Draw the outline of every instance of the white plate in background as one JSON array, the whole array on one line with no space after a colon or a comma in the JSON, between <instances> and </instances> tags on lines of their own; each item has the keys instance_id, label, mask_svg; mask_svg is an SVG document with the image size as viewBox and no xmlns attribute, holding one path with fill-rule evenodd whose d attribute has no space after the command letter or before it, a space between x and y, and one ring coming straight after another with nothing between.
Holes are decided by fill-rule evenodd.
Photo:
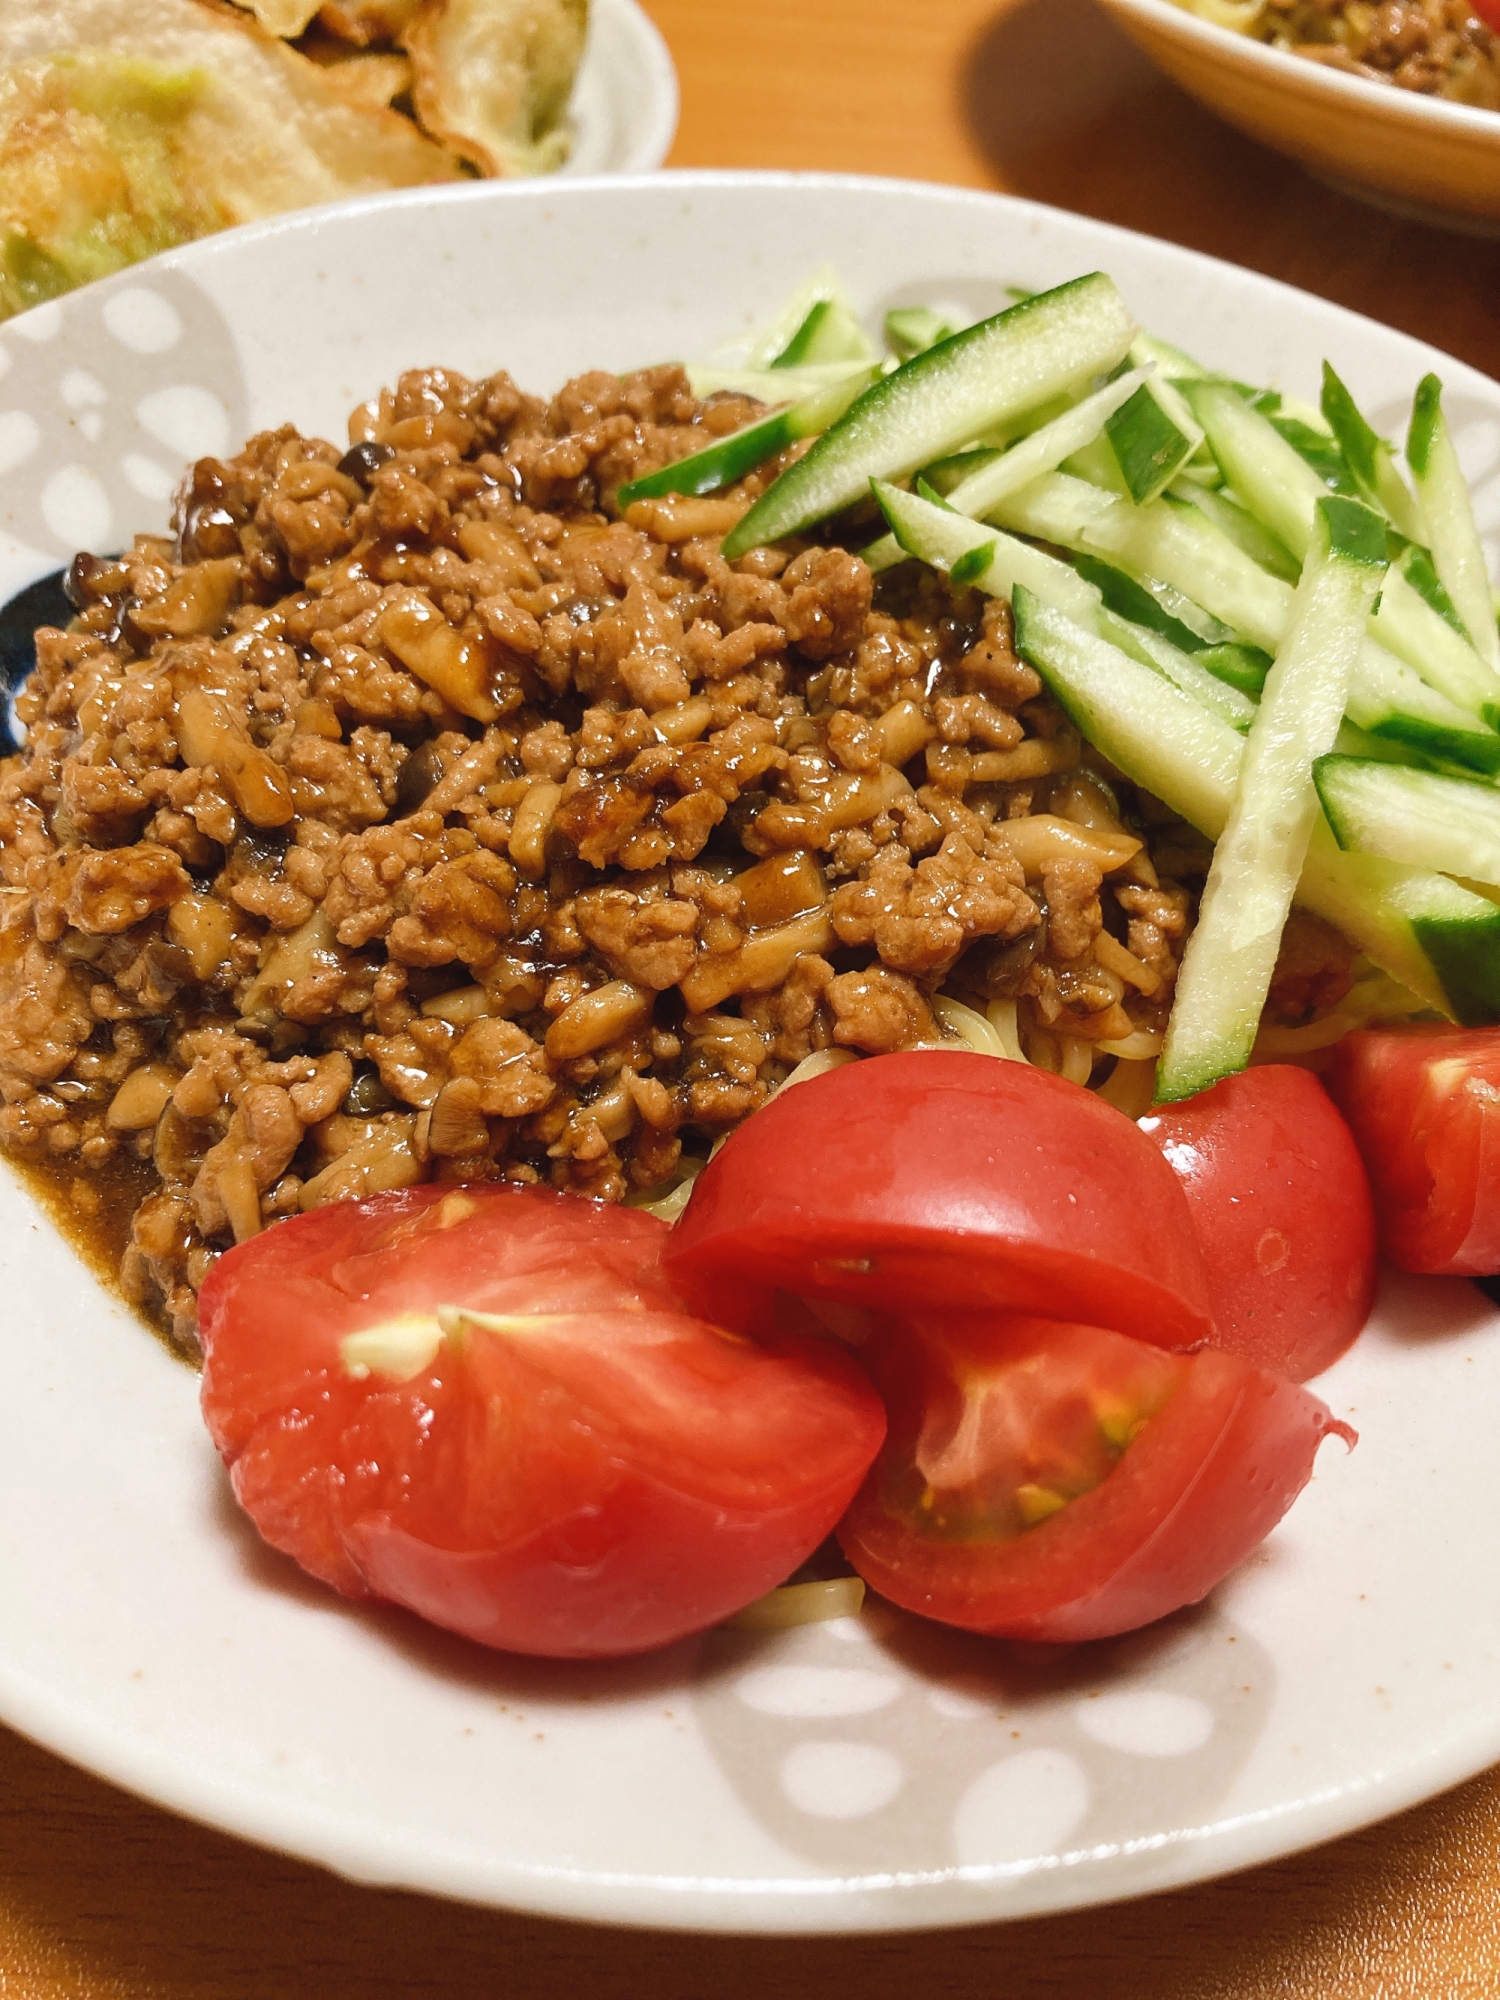
<instances>
[{"instance_id":1,"label":"white plate in background","mask_svg":"<svg viewBox=\"0 0 1500 2000\"><path fill-rule=\"evenodd\" d=\"M1500 235L1500 113L1367 80L1270 46L1198 16L1172 0L1099 0L1131 38L1176 82L1238 129L1305 164L1323 179L1399 214L1482 235Z\"/></svg>"},{"instance_id":2,"label":"white plate in background","mask_svg":"<svg viewBox=\"0 0 1500 2000\"><path fill-rule=\"evenodd\" d=\"M0 1718L64 1755L168 1806L363 1879L586 1919L760 1931L865 1930L981 1921L1129 1896L1258 1862L1370 1822L1500 1759L1500 1316L1461 1281L1391 1280L1367 1335L1318 1387L1362 1435L1354 1456L1325 1445L1313 1483L1265 1548L1202 1607L1132 1639L1040 1659L891 1613L769 1637L717 1633L636 1663L564 1667L494 1656L404 1616L348 1606L263 1550L236 1513L197 1415L194 1378L95 1285L19 1188L0 1174L0 1281L5 1288L0 1454ZM163 524L180 459L285 420L340 438L347 410L407 366L439 363L548 391L585 366L625 367L701 352L766 312L830 257L874 326L888 304L936 297L977 313L1095 267L1110 270L1144 323L1236 375L1313 395L1326 353L1380 425L1397 428L1414 384L1437 365L1488 531L1500 526L1500 388L1412 340L1251 274L1077 217L974 192L833 177L698 174L414 191L211 237L0 327L0 599L62 563L77 538L106 548Z\"/></svg>"}]
</instances>

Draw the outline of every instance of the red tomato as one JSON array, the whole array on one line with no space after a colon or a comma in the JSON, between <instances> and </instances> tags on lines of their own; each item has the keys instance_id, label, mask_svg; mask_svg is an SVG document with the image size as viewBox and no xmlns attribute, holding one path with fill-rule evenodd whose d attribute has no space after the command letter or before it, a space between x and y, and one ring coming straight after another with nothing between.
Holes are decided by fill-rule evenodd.
<instances>
[{"instance_id":1,"label":"red tomato","mask_svg":"<svg viewBox=\"0 0 1500 2000\"><path fill-rule=\"evenodd\" d=\"M1399 1267L1412 1272L1476 1276L1500 1273L1500 1029L1458 1029L1435 1026L1353 1032L1339 1046L1325 1081L1349 1122L1373 1184L1382 1248Z\"/></svg>"},{"instance_id":2,"label":"red tomato","mask_svg":"<svg viewBox=\"0 0 1500 2000\"><path fill-rule=\"evenodd\" d=\"M1056 1642L1082 1641L1128 1631L1202 1598L1270 1532L1307 1481L1319 1442L1332 1430L1353 1443L1353 1434L1307 1391L1212 1349L1176 1355L1088 1326L997 1316L989 1321L921 1320L879 1337L866 1352L891 1413L889 1439L838 1530L846 1555L871 1586L901 1606L942 1622L997 1636Z\"/></svg>"},{"instance_id":3,"label":"red tomato","mask_svg":"<svg viewBox=\"0 0 1500 2000\"><path fill-rule=\"evenodd\" d=\"M268 1541L350 1597L385 1597L485 1644L548 1656L609 1656L646 1650L710 1625L781 1582L829 1534L877 1449L885 1426L879 1399L858 1367L832 1345L786 1337L755 1343L687 1316L657 1268L666 1226L647 1214L543 1191L422 1187L326 1207L275 1227L222 1257L200 1295L204 1413L240 1500Z\"/></svg>"},{"instance_id":4,"label":"red tomato","mask_svg":"<svg viewBox=\"0 0 1500 2000\"><path fill-rule=\"evenodd\" d=\"M773 1288L889 1311L1014 1309L1103 1324L1167 1347L1192 1346L1212 1336L1208 1288L1185 1196L1157 1148L1128 1120L1086 1090L1031 1066L968 1053L922 1050L849 1064L786 1092L736 1131L700 1177L663 1258L664 1269L698 1310L729 1325L747 1326Z\"/></svg>"},{"instance_id":5,"label":"red tomato","mask_svg":"<svg viewBox=\"0 0 1500 2000\"><path fill-rule=\"evenodd\" d=\"M1231 1077L1193 1098L1153 1112L1139 1121L1177 1174L1189 1200L1207 1270L1216 1326L1214 1345L1260 1367L1304 1381L1332 1363L1354 1339L1370 1314L1376 1279L1375 1221L1368 1181L1350 1131L1318 1080L1305 1069L1269 1064Z\"/></svg>"},{"instance_id":6,"label":"red tomato","mask_svg":"<svg viewBox=\"0 0 1500 2000\"><path fill-rule=\"evenodd\" d=\"M1495 33L1500 35L1500 0L1469 0L1469 6L1472 13Z\"/></svg>"}]
</instances>

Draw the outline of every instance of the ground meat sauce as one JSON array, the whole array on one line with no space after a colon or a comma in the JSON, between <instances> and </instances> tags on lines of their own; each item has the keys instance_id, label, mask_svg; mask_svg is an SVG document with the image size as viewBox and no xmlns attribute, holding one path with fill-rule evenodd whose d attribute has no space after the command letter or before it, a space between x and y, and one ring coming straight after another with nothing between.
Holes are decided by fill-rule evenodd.
<instances>
[{"instance_id":1,"label":"ground meat sauce","mask_svg":"<svg viewBox=\"0 0 1500 2000\"><path fill-rule=\"evenodd\" d=\"M1267 0L1251 10L1251 32L1281 49L1374 81L1483 108L1500 109L1500 39L1471 12L1466 0ZM1207 8L1198 0L1198 10L1216 19L1224 16L1223 2ZM1227 11L1231 18L1242 11L1230 0Z\"/></svg>"},{"instance_id":2,"label":"ground meat sauce","mask_svg":"<svg viewBox=\"0 0 1500 2000\"><path fill-rule=\"evenodd\" d=\"M301 1209L429 1179L539 1182L613 1200L669 1187L815 1050L890 1051L942 1040L938 991L978 1007L1009 998L1030 1059L1108 1087L1111 1042L1154 1053L1208 846L1094 762L1011 647L1008 609L907 565L881 579L834 542L781 545L726 564L718 545L780 463L717 498L640 501L619 518L615 488L745 423L756 407L730 395L696 401L680 369L575 379L548 405L500 375L475 384L444 370L413 372L354 414L350 451L284 429L259 435L232 461L200 460L180 492L173 536L72 565L73 626L38 633L37 670L17 701L27 747L0 767L0 1138L15 1159L44 1167L56 1200L108 1250L126 1294L192 1352L197 1288L220 1250ZM1121 814L1153 835L1150 850L1122 837Z\"/></svg>"}]
</instances>

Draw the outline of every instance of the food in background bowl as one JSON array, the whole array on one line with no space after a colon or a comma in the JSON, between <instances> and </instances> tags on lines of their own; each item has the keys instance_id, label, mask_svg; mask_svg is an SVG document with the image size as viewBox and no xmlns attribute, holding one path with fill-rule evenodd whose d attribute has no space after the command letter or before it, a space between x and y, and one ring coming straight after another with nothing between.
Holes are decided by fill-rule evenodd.
<instances>
[{"instance_id":1,"label":"food in background bowl","mask_svg":"<svg viewBox=\"0 0 1500 2000\"><path fill-rule=\"evenodd\" d=\"M1209 21L1336 70L1411 91L1485 109L1500 110L1500 0L1387 0L1377 7L1368 0L1179 0L1188 10Z\"/></svg>"},{"instance_id":2,"label":"food in background bowl","mask_svg":"<svg viewBox=\"0 0 1500 2000\"><path fill-rule=\"evenodd\" d=\"M331 0L319 10L303 0L260 0L253 12L213 0L143 0L125 10L98 0L25 1L0 13L0 319L158 251L220 228L354 194L480 175L523 175L554 170L568 153L567 104L584 45L588 0Z\"/></svg>"}]
</instances>

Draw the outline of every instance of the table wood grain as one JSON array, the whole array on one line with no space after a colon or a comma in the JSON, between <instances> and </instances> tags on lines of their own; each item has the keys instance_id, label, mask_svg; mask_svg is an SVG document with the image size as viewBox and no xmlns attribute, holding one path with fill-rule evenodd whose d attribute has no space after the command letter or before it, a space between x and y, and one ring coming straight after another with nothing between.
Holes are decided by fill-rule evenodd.
<instances>
[{"instance_id":1,"label":"table wood grain","mask_svg":"<svg viewBox=\"0 0 1500 2000\"><path fill-rule=\"evenodd\" d=\"M0 2000L372 2000L372 1996L703 2000L791 2000L844 1989L877 2000L925 2000L970 1992L1033 2000L1475 2000L1500 1993L1500 1772L1352 1839L1223 1882L1113 1909L961 1932L841 1941L698 1939L571 1926L350 1887L315 1869L250 1848L141 1804L0 1730ZM849 170L1004 189L1177 241L1287 280L1429 340L1500 375L1500 246L1400 222L1333 192L1213 120L1161 80L1085 0L647 0L679 63L684 113L672 164Z\"/></svg>"}]
</instances>

